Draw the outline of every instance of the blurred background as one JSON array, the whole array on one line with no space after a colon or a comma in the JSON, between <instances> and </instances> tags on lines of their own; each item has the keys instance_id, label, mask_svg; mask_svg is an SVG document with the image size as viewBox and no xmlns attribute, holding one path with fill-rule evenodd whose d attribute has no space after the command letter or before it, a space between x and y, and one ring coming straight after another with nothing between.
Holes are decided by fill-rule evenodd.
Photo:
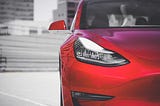
<instances>
[{"instance_id":1,"label":"blurred background","mask_svg":"<svg viewBox=\"0 0 160 106\"><path fill-rule=\"evenodd\" d=\"M48 28L51 23L58 20L65 20L69 30L71 25L79 0L0 0L0 106L59 106L59 84L58 61L58 54L60 45L64 42L64 40L68 34L66 32L60 33L56 31L49 31Z\"/></svg>"}]
</instances>

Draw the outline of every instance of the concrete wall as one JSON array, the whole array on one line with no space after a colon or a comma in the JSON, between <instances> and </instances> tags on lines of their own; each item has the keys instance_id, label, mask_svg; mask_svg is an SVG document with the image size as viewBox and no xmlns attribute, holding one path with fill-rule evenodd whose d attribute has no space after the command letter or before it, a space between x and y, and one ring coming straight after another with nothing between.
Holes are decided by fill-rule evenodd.
<instances>
[{"instance_id":1,"label":"concrete wall","mask_svg":"<svg viewBox=\"0 0 160 106\"><path fill-rule=\"evenodd\" d=\"M46 35L30 35L26 36L21 35L21 36L16 35L12 36L0 36L0 57L4 57L6 58L6 62L5 66L6 66L4 71L57 71L58 69L59 48L62 43L63 43L65 38L66 38L68 32L66 33L63 32L59 33L55 31L52 31L50 34ZM3 70L0 67L0 69L2 72Z\"/></svg>"}]
</instances>

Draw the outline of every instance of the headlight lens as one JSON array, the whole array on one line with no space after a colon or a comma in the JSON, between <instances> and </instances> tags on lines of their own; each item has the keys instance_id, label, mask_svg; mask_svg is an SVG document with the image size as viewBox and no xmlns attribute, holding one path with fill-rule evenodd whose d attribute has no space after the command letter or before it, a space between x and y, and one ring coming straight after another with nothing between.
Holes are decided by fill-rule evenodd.
<instances>
[{"instance_id":1,"label":"headlight lens","mask_svg":"<svg viewBox=\"0 0 160 106\"><path fill-rule=\"evenodd\" d=\"M118 66L123 65L129 63L129 61L122 56L117 53L113 52L114 51L107 50L90 40L85 38L79 37L81 38L79 38L75 41L74 48L75 55L76 57L79 61L91 64L105 66Z\"/></svg>"}]
</instances>

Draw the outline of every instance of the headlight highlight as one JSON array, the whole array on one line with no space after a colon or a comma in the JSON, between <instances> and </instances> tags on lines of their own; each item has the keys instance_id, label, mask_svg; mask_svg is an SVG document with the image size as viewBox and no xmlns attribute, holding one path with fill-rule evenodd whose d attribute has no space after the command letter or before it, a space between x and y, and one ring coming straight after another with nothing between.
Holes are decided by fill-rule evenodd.
<instances>
[{"instance_id":1,"label":"headlight highlight","mask_svg":"<svg viewBox=\"0 0 160 106\"><path fill-rule=\"evenodd\" d=\"M85 38L79 37L81 38L79 38L75 41L74 48L75 55L76 57L79 61L91 64L105 66L118 66L123 65L129 63L129 61L117 53L113 52L114 51L107 50L90 40Z\"/></svg>"}]
</instances>

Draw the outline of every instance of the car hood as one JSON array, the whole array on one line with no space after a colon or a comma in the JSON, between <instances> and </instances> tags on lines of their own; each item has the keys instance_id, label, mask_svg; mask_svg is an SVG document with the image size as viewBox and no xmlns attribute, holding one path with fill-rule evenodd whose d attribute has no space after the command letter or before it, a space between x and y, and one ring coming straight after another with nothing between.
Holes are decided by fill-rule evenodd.
<instances>
[{"instance_id":1,"label":"car hood","mask_svg":"<svg viewBox=\"0 0 160 106\"><path fill-rule=\"evenodd\" d=\"M99 29L89 30L90 33L95 35L95 34L105 39L115 45L121 49L125 50L126 51L130 54L137 57L149 60L160 61L160 29L156 28L158 29L151 28L153 29L148 28L144 29L140 28L131 29L127 28L129 29Z\"/></svg>"}]
</instances>

